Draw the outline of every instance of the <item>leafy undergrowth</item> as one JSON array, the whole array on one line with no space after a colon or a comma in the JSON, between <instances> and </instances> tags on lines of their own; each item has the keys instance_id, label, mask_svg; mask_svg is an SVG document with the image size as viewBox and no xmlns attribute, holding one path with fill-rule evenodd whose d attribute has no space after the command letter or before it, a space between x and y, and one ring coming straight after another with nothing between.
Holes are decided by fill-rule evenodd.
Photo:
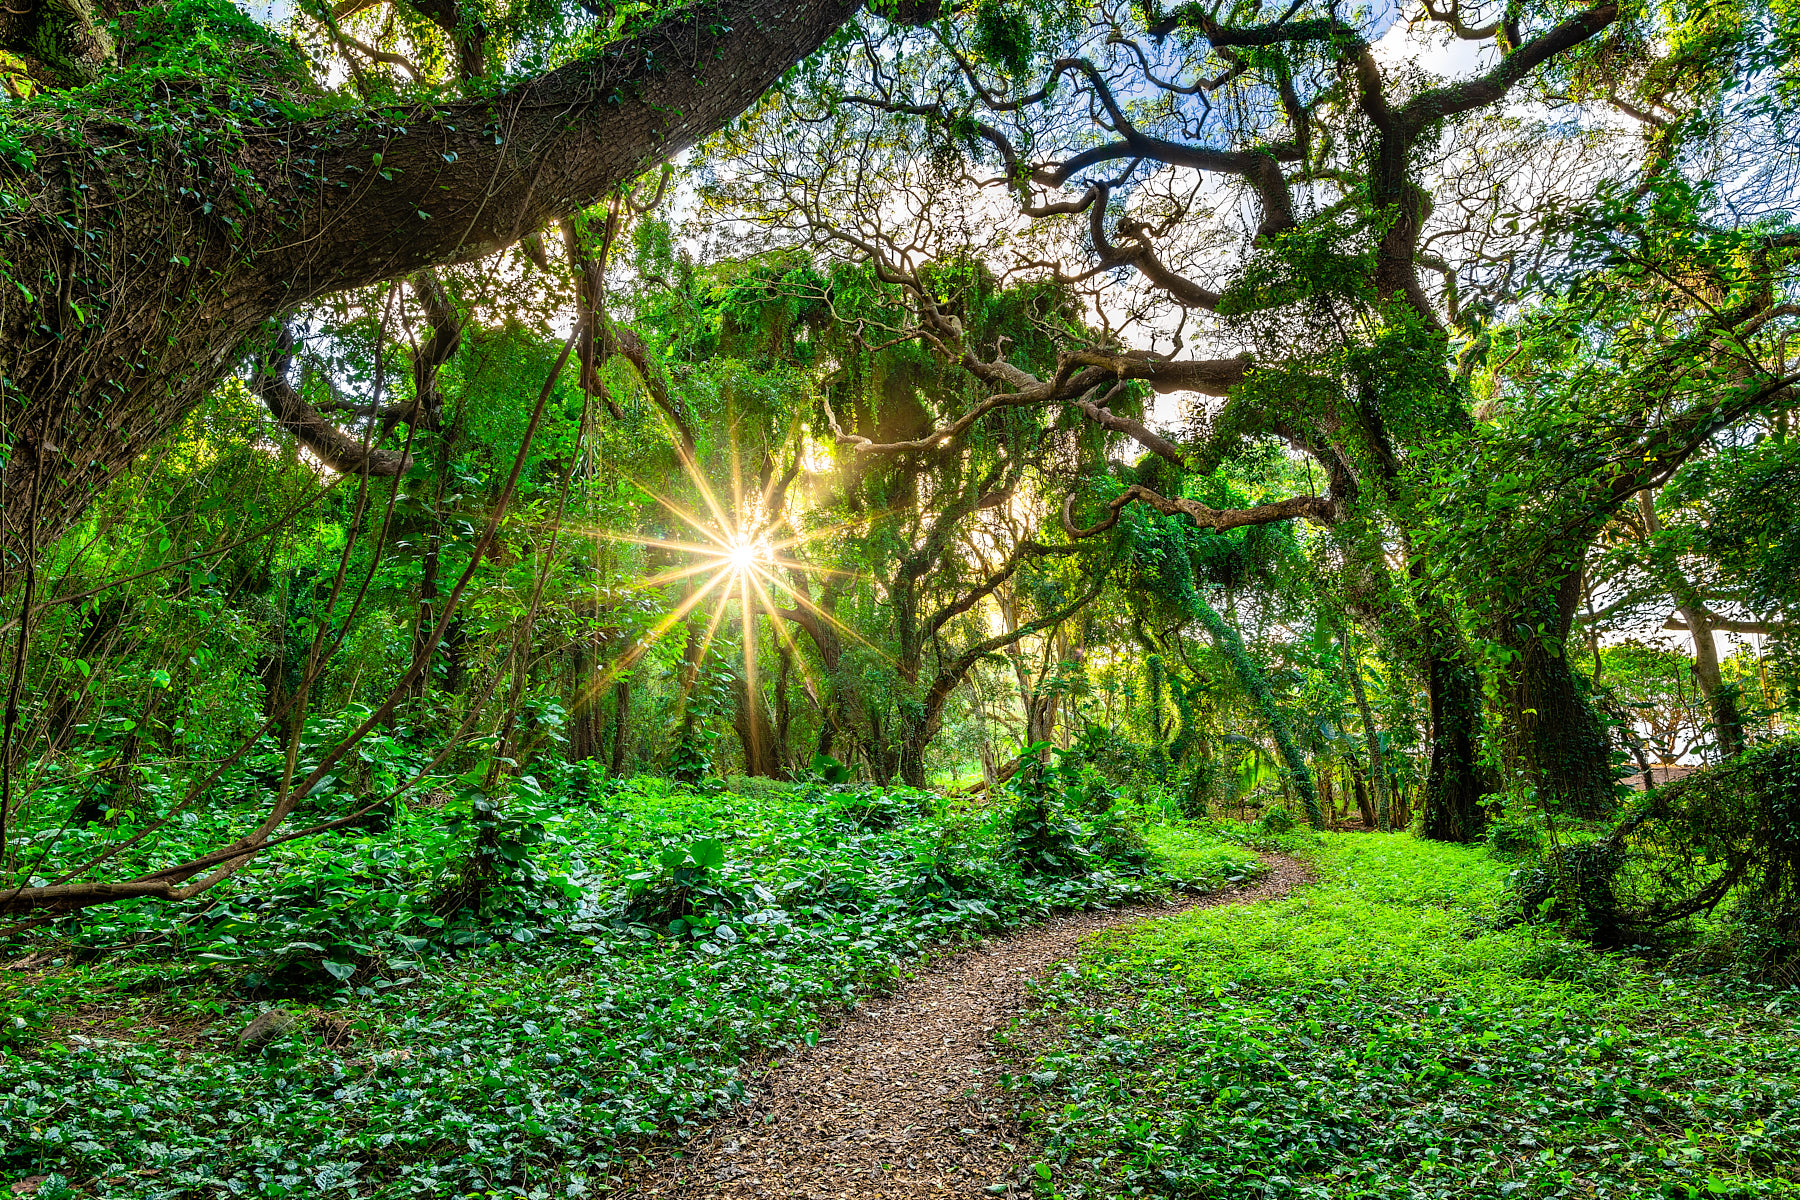
<instances>
[{"instance_id":1,"label":"leafy undergrowth","mask_svg":"<svg viewBox=\"0 0 1800 1200\"><path fill-rule=\"evenodd\" d=\"M1266 868L1246 847L1251 838L1240 844L1232 844L1220 837L1221 830L1210 826L1183 825L1152 825L1144 830L1145 841L1161 873L1177 885L1198 892L1210 892L1224 885L1237 885L1266 872Z\"/></svg>"},{"instance_id":2,"label":"leafy undergrowth","mask_svg":"<svg viewBox=\"0 0 1800 1200\"><path fill-rule=\"evenodd\" d=\"M1800 994L1715 976L1683 976L1626 956L1605 956L1541 930L1495 928L1507 868L1482 850L1435 845L1400 835L1329 836L1314 854L1322 880L1277 903L1195 911L1103 938L1078 966L1047 983L1034 1021L1014 1034L1032 1055L1032 1071L1013 1082L1047 1146L1037 1181L1041 1196L1326 1197L1671 1197L1800 1195Z\"/></svg>"},{"instance_id":3,"label":"leafy undergrowth","mask_svg":"<svg viewBox=\"0 0 1800 1200\"><path fill-rule=\"evenodd\" d=\"M1071 822L1094 837L1078 875L1026 873L1009 809L954 811L924 792L808 788L709 795L646 779L598 788L588 801L519 788L498 811L460 800L398 813L390 831L293 843L235 879L201 912L134 903L95 911L58 928L45 969L0 975L0 1186L33 1179L37 1196L577 1196L605 1191L614 1166L648 1135L678 1134L718 1102L740 1094L742 1063L814 1039L823 1025L860 995L887 986L922 949L1028 922L1055 909L1114 903L1164 890L1168 878L1105 851L1118 840L1116 819ZM1235 848L1188 851L1176 875L1202 885L1255 870L1254 856ZM276 1003L300 1017L292 1029L255 1053L235 1043L252 1016Z\"/></svg>"}]
</instances>

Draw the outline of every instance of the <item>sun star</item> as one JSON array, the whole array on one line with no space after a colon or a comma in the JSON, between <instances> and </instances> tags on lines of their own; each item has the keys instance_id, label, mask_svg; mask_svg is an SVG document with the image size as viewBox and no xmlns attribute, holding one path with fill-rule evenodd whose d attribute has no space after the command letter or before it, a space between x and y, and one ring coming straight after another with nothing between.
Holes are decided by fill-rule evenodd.
<instances>
[{"instance_id":1,"label":"sun star","mask_svg":"<svg viewBox=\"0 0 1800 1200\"><path fill-rule=\"evenodd\" d=\"M805 586L795 588L781 583L782 571L792 579L854 576L851 572L810 563L785 551L870 522L868 513L834 527L774 536L782 518L771 519L771 506L777 482L772 476L759 496L746 496L738 472L738 456L733 445L732 504L726 505L688 455L682 454L682 464L709 517L691 511L671 497L639 484L643 491L700 537L700 542L593 531L596 537L688 555L692 562L636 581L635 588L655 588L690 578L697 583L629 647L585 686L576 706L589 705L615 679L638 663L653 645L682 625L694 610L710 598L712 610L702 629L687 628L700 642L687 661L701 663L734 602L741 619L744 686L753 695L757 687L757 619L767 618L781 646L815 692L822 687L784 619L792 611L801 611L886 660L886 653L813 599ZM681 672L681 702L684 706L698 673L691 666ZM791 611L778 604L770 589L786 594ZM749 727L753 756L759 727L753 721Z\"/></svg>"}]
</instances>

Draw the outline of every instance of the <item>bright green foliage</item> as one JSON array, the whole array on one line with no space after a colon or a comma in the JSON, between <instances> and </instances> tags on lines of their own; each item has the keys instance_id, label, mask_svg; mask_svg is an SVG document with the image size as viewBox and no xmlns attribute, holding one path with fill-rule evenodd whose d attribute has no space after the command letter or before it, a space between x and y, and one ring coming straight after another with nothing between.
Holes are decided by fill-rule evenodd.
<instances>
[{"instance_id":1,"label":"bright green foliage","mask_svg":"<svg viewBox=\"0 0 1800 1200\"><path fill-rule=\"evenodd\" d=\"M1397 834L1330 836L1315 853L1322 881L1276 903L1202 910L1103 938L1073 973L1055 976L1042 995L1042 1018L1055 1018L1019 1085L1046 1140L1041 1195L1260 1198L1597 1197L1794 1195L1800 1188L1800 1001L1790 991L1668 973L1528 930L1496 931L1506 867L1482 850L1423 844Z\"/></svg>"},{"instance_id":2,"label":"bright green foliage","mask_svg":"<svg viewBox=\"0 0 1800 1200\"><path fill-rule=\"evenodd\" d=\"M1753 445L1723 448L1717 455L1700 460L1677 474L1667 491L1667 502L1678 512L1686 506L1695 519L1694 542L1748 584L1749 599L1760 610L1800 605L1800 462L1800 438L1762 439Z\"/></svg>"},{"instance_id":3,"label":"bright green foliage","mask_svg":"<svg viewBox=\"0 0 1800 1200\"><path fill-rule=\"evenodd\" d=\"M586 801L517 780L503 809L496 874L479 902L464 897L462 865L483 837L470 790L441 807L403 807L390 830L291 843L234 879L203 914L128 903L66 930L68 966L40 978L8 979L0 1020L0 1183L53 1173L63 1181L108 1178L107 1196L303 1195L343 1186L365 1196L525 1195L549 1181L598 1187L624 1152L653 1133L681 1131L742 1093L741 1064L776 1048L809 1042L856 997L888 985L922 948L1035 920L1055 909L1149 895L1162 886L1155 869L1091 851L1078 872L1025 873L1013 857L1010 810L947 811L929 794L817 785L707 796L644 778L592 786ZM1179 856L1172 877L1204 887L1253 869L1249 853L1164 830L1157 843ZM229 1040L263 1001L310 1007L297 1032L258 1055L233 1054ZM172 1051L160 1030L171 1024L206 1032Z\"/></svg>"},{"instance_id":4,"label":"bright green foliage","mask_svg":"<svg viewBox=\"0 0 1800 1200\"><path fill-rule=\"evenodd\" d=\"M1729 958L1754 972L1778 971L1800 945L1800 740L1790 739L1751 748L1711 770L1668 783L1637 802L1604 837L1552 849L1540 862L1520 872L1512 883L1523 917L1560 919L1602 944L1624 944L1691 930L1691 918L1718 916L1720 925L1702 943L1710 956Z\"/></svg>"},{"instance_id":5,"label":"bright green foliage","mask_svg":"<svg viewBox=\"0 0 1800 1200\"><path fill-rule=\"evenodd\" d=\"M1145 578L1141 584L1151 594L1150 605L1172 610L1179 618L1195 623L1209 638L1276 745L1284 767L1313 827L1323 827L1324 818L1310 771L1262 667L1251 657L1238 630L1210 605L1201 589L1210 582L1229 588L1270 580L1283 553L1292 554L1292 532L1275 527L1255 526L1233 535L1211 535L1197 530L1180 518L1145 516L1131 525L1131 567ZM1150 675L1153 706L1162 683L1157 669ZM1221 480L1209 480L1213 491L1222 490ZM1183 736L1192 737L1184 719Z\"/></svg>"}]
</instances>

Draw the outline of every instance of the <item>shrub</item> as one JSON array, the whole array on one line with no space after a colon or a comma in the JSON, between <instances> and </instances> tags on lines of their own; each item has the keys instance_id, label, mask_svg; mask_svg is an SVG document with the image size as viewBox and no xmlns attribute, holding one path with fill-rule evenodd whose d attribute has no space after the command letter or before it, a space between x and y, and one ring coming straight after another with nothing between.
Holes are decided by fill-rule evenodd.
<instances>
[{"instance_id":1,"label":"shrub","mask_svg":"<svg viewBox=\"0 0 1800 1200\"><path fill-rule=\"evenodd\" d=\"M789 794L795 786L791 783L781 780L757 776L733 775L724 780L726 790L735 794L762 799L774 798Z\"/></svg>"},{"instance_id":2,"label":"shrub","mask_svg":"<svg viewBox=\"0 0 1800 1200\"><path fill-rule=\"evenodd\" d=\"M717 873L725 861L724 845L717 838L699 838L686 847L669 847L660 854L659 869L642 870L624 876L627 897L623 912L628 920L678 935L701 925L690 918L734 910L741 900L718 881Z\"/></svg>"},{"instance_id":3,"label":"shrub","mask_svg":"<svg viewBox=\"0 0 1800 1200\"><path fill-rule=\"evenodd\" d=\"M1800 938L1800 738L1753 748L1733 759L1652 791L1602 839L1554 850L1537 867L1515 873L1514 890L1522 917L1544 916L1565 921L1602 945L1641 940L1691 917L1710 914L1731 900L1739 939L1755 947L1765 966L1769 953L1787 954ZM1746 922L1761 931L1745 939Z\"/></svg>"},{"instance_id":4,"label":"shrub","mask_svg":"<svg viewBox=\"0 0 1800 1200\"><path fill-rule=\"evenodd\" d=\"M1527 814L1517 815L1507 814L1492 822L1488 827L1486 838L1489 848L1499 855L1515 857L1530 857L1540 853L1543 845L1543 832L1537 817Z\"/></svg>"},{"instance_id":5,"label":"shrub","mask_svg":"<svg viewBox=\"0 0 1800 1200\"><path fill-rule=\"evenodd\" d=\"M1038 743L1021 750L1022 765L1007 786L1015 801L1008 818L1011 857L1025 874L1064 877L1085 874L1093 856L1080 823L1069 809L1092 802L1092 782L1081 778L1078 760L1054 750L1048 763L1040 756L1050 749L1047 743Z\"/></svg>"},{"instance_id":6,"label":"shrub","mask_svg":"<svg viewBox=\"0 0 1800 1200\"><path fill-rule=\"evenodd\" d=\"M1258 820L1257 825L1259 832L1266 834L1280 835L1292 831L1298 823L1295 817L1285 807L1275 806L1265 811Z\"/></svg>"},{"instance_id":7,"label":"shrub","mask_svg":"<svg viewBox=\"0 0 1800 1200\"><path fill-rule=\"evenodd\" d=\"M996 872L991 861L984 861L969 842L967 828L951 823L940 828L933 839L919 848L911 863L913 878L907 893L916 900L934 896L950 900L957 900L989 893L993 890Z\"/></svg>"},{"instance_id":8,"label":"shrub","mask_svg":"<svg viewBox=\"0 0 1800 1200\"><path fill-rule=\"evenodd\" d=\"M930 794L903 787L885 789L872 785L846 785L832 790L820 811L821 818L853 829L872 830L891 830L919 816L929 808Z\"/></svg>"},{"instance_id":9,"label":"shrub","mask_svg":"<svg viewBox=\"0 0 1800 1200\"><path fill-rule=\"evenodd\" d=\"M1136 870L1144 870L1152 859L1152 855L1142 829L1127 813L1115 807L1100 814L1092 823L1092 834L1089 848L1095 857Z\"/></svg>"}]
</instances>

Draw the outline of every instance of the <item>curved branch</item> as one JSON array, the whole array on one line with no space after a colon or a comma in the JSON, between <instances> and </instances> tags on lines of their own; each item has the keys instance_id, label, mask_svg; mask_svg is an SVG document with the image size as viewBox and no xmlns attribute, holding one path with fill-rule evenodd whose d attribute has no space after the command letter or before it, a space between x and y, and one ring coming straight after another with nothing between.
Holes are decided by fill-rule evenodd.
<instances>
[{"instance_id":1,"label":"curved branch","mask_svg":"<svg viewBox=\"0 0 1800 1200\"><path fill-rule=\"evenodd\" d=\"M1107 583L1117 559L1116 555L1102 570L1097 571L1089 589L1066 605L1049 614L976 643L943 667L934 679L924 699L929 716L934 716L971 667L983 657L1012 645L1040 631L1062 623L1095 599Z\"/></svg>"},{"instance_id":2,"label":"curved branch","mask_svg":"<svg viewBox=\"0 0 1800 1200\"><path fill-rule=\"evenodd\" d=\"M450 40L456 53L458 77L465 83L486 73L486 46L490 31L474 8L465 8L455 0L408 0L409 5L441 29Z\"/></svg>"},{"instance_id":3,"label":"curved branch","mask_svg":"<svg viewBox=\"0 0 1800 1200\"><path fill-rule=\"evenodd\" d=\"M603 317L602 360L607 360L616 355L622 357L634 367L653 403L667 416L679 438L683 448L690 457L696 452L696 438L690 416L681 402L670 390L666 375L639 334L629 326Z\"/></svg>"},{"instance_id":4,"label":"curved branch","mask_svg":"<svg viewBox=\"0 0 1800 1200\"><path fill-rule=\"evenodd\" d=\"M1220 293L1197 284L1171 269L1154 253L1148 229L1140 222L1127 218L1118 222L1118 232L1136 243L1128 248L1118 246L1108 239L1104 227L1104 216L1111 190L1109 185L1101 183L1089 190L1098 195L1090 210L1090 236L1103 266L1130 266L1186 306L1216 311L1221 299Z\"/></svg>"},{"instance_id":5,"label":"curved branch","mask_svg":"<svg viewBox=\"0 0 1800 1200\"><path fill-rule=\"evenodd\" d=\"M1115 526L1126 507L1135 502L1145 503L1166 515L1186 514L1202 528L1218 533L1246 526L1268 524L1299 518L1306 518L1322 524L1331 522L1337 516L1337 503L1329 497L1303 496L1242 509L1215 509L1184 497L1167 497L1141 485L1133 484L1108 504L1109 514L1095 525L1084 529L1076 525L1073 519L1074 492L1066 496L1061 507L1062 524L1068 537L1078 540L1094 536Z\"/></svg>"},{"instance_id":6,"label":"curved branch","mask_svg":"<svg viewBox=\"0 0 1800 1200\"><path fill-rule=\"evenodd\" d=\"M1435 121L1494 103L1535 68L1600 33L1619 19L1620 5L1609 0L1578 13L1504 57L1493 69L1472 80L1428 90L1413 98L1397 115L1411 137Z\"/></svg>"},{"instance_id":7,"label":"curved branch","mask_svg":"<svg viewBox=\"0 0 1800 1200\"><path fill-rule=\"evenodd\" d=\"M1109 430L1125 434L1155 454L1177 465L1186 465L1186 455L1176 446L1138 421L1111 412L1106 406L1108 401L1122 389L1122 385L1117 385L1097 403L1078 396L1069 402L1096 424Z\"/></svg>"},{"instance_id":8,"label":"curved branch","mask_svg":"<svg viewBox=\"0 0 1800 1200\"><path fill-rule=\"evenodd\" d=\"M411 464L410 456L372 448L325 419L292 385L288 378L296 342L290 330L283 326L271 350L261 358L248 389L263 402L280 427L294 437L331 469L343 474L394 477L404 472Z\"/></svg>"},{"instance_id":9,"label":"curved branch","mask_svg":"<svg viewBox=\"0 0 1800 1200\"><path fill-rule=\"evenodd\" d=\"M924 622L921 640L929 639L953 618L968 611L1010 579L1028 559L1076 553L1084 548L1073 545L1049 545L1027 540L1020 543L1002 564L971 590L940 609Z\"/></svg>"},{"instance_id":10,"label":"curved branch","mask_svg":"<svg viewBox=\"0 0 1800 1200\"><path fill-rule=\"evenodd\" d=\"M1757 620L1739 620L1720 616L1709 609L1705 614L1706 623L1718 630L1735 633L1766 636L1787 631L1787 622L1773 622ZM1689 626L1677 615L1672 615L1665 620L1662 627L1664 631L1692 632Z\"/></svg>"}]
</instances>

